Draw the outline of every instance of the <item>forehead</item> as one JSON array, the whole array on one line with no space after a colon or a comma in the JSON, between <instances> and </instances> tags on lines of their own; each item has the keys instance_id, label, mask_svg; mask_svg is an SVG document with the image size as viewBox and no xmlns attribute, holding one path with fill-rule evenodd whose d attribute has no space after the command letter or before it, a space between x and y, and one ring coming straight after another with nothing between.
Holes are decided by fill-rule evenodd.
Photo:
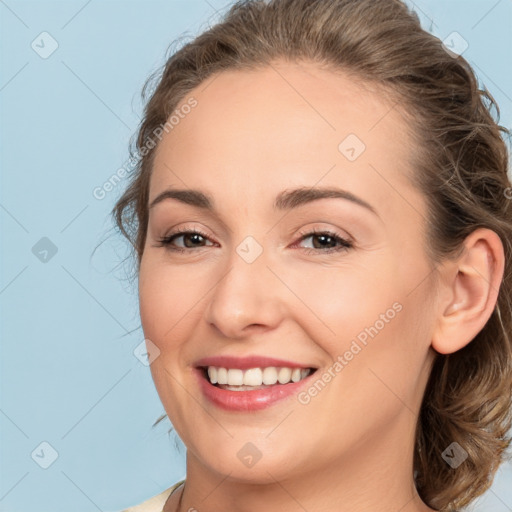
<instances>
[{"instance_id":1,"label":"forehead","mask_svg":"<svg viewBox=\"0 0 512 512\"><path fill-rule=\"evenodd\" d=\"M225 71L211 77L188 94L177 107L178 111L192 97L197 104L181 115L178 123L164 135L156 150L150 190L150 200L162 189L169 186L202 188L208 190L217 190L221 184L226 194L236 195L251 186L259 191L271 182L279 189L294 185L312 186L321 179L323 185L341 185L368 196L368 188L373 184L375 196L389 194L382 180L407 184L405 177L409 171L412 145L408 126L402 115L397 101L377 88L373 89L345 74L324 69L313 63L275 62L261 69ZM376 182L376 173L382 175Z\"/></svg>"}]
</instances>

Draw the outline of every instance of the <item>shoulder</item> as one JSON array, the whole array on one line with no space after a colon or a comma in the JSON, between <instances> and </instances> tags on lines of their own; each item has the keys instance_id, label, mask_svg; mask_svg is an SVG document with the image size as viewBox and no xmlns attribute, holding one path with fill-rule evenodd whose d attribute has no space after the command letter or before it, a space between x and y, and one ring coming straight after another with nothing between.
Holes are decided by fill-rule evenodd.
<instances>
[{"instance_id":1,"label":"shoulder","mask_svg":"<svg viewBox=\"0 0 512 512\"><path fill-rule=\"evenodd\" d=\"M167 489L161 493L135 506L125 509L120 512L162 512L165 503L170 494L182 484L185 480L182 480Z\"/></svg>"}]
</instances>

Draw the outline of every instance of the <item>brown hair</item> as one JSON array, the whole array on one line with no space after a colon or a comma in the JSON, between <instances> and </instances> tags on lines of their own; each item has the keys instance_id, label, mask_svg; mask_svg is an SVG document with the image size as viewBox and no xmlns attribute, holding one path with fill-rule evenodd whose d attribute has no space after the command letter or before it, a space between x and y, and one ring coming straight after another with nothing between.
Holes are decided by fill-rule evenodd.
<instances>
[{"instance_id":1,"label":"brown hair","mask_svg":"<svg viewBox=\"0 0 512 512\"><path fill-rule=\"evenodd\" d=\"M275 59L308 60L347 72L364 83L377 85L383 93L390 93L404 111L416 143L412 180L427 198L428 210L426 248L433 264L457 255L465 238L478 227L486 227L496 232L505 247L505 271L495 309L485 327L466 347L450 355L437 354L426 389L418 421L414 457L414 473L418 493L430 507L447 512L464 506L488 489L511 441L507 436L512 422L512 346L510 336L512 329L512 189L507 173L509 155L502 135L511 133L499 124L499 109L490 93L479 89L474 73L465 58L448 53L439 39L422 29L417 15L399 0L275 0L268 2L254 0L235 3L221 21L175 52L167 61L162 71L155 74L146 82L142 94L144 101L150 82L158 81L147 103L136 141L136 169L126 190L112 211L117 226L133 245L139 267L144 248L148 219L148 195L155 141L169 117L190 91L215 73L230 69L252 69L270 64ZM455 441L468 453L468 458L455 470L442 459L442 452ZM494 106L497 114L496 122L491 113Z\"/></svg>"}]
</instances>

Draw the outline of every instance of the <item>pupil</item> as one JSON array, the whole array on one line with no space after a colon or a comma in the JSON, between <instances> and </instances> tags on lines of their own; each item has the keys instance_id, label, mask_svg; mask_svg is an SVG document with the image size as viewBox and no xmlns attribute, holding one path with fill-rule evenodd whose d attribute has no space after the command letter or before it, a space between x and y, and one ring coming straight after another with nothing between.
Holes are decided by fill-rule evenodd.
<instances>
[{"instance_id":1,"label":"pupil","mask_svg":"<svg viewBox=\"0 0 512 512\"><path fill-rule=\"evenodd\" d=\"M332 237L328 235L317 235L317 238L320 240L326 241L326 239L328 240L332 240ZM325 246L325 244L321 244L321 247Z\"/></svg>"},{"instance_id":2,"label":"pupil","mask_svg":"<svg viewBox=\"0 0 512 512\"><path fill-rule=\"evenodd\" d=\"M202 238L202 236L198 234L192 234L188 236L192 239L194 239L194 242L198 242L198 241L200 242L199 238Z\"/></svg>"}]
</instances>

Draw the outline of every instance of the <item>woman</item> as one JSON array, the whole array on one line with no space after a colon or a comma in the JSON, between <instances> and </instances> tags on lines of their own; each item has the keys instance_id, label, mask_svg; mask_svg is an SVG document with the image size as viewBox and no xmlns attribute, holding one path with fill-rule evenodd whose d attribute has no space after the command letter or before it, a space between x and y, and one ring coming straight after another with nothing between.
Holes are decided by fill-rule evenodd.
<instances>
[{"instance_id":1,"label":"woman","mask_svg":"<svg viewBox=\"0 0 512 512\"><path fill-rule=\"evenodd\" d=\"M489 487L510 443L512 370L511 361L512 213L507 149L489 109L495 101L479 88L470 66L420 27L417 17L399 0L278 0L239 2L222 21L171 55L147 104L137 139L137 172L113 211L118 226L133 244L137 265L141 318L156 388L170 421L187 448L187 478L130 511L358 511L376 510L410 512L461 509Z\"/></svg>"}]
</instances>

